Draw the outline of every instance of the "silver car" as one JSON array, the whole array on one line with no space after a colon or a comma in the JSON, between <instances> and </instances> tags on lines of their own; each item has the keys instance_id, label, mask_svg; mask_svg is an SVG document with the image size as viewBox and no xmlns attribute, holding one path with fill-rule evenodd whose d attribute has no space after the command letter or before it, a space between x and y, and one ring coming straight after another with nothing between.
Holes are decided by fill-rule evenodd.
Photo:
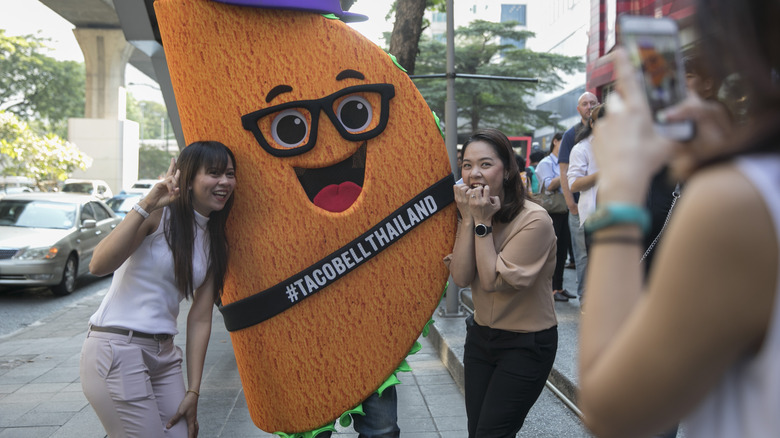
<instances>
[{"instance_id":1,"label":"silver car","mask_svg":"<svg viewBox=\"0 0 780 438\"><path fill-rule=\"evenodd\" d=\"M102 201L89 197L59 193L28 193L8 196L0 199L0 285L49 286L55 295L67 295L74 290L77 277L88 272L88 266L95 248L121 221Z\"/></svg>"}]
</instances>

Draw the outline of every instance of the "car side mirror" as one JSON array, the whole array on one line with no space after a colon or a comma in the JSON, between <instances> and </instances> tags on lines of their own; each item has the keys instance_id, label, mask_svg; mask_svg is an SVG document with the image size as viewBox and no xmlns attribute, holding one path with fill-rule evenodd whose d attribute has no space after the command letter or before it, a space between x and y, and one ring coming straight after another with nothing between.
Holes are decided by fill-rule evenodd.
<instances>
[{"instance_id":1,"label":"car side mirror","mask_svg":"<svg viewBox=\"0 0 780 438\"><path fill-rule=\"evenodd\" d=\"M82 221L81 228L85 229L89 229L97 227L96 226L96 220L92 219L86 219Z\"/></svg>"}]
</instances>

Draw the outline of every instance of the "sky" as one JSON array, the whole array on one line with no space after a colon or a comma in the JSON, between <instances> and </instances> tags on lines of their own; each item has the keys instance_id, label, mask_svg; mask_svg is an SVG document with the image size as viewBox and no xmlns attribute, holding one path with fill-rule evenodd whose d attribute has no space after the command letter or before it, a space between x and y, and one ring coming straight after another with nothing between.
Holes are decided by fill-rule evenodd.
<instances>
[{"instance_id":1,"label":"sky","mask_svg":"<svg viewBox=\"0 0 780 438\"><path fill-rule=\"evenodd\" d=\"M2 0L2 13L0 13L0 29L6 29L6 35L23 35L34 34L51 40L46 44L52 48L48 55L59 60L71 60L83 62L84 58L73 32L74 26L37 0ZM393 0L357 0L349 11L369 16L369 21L349 24L381 47L385 45L381 39L382 33L392 31L392 23L385 22L385 17L391 6ZM147 84L145 85L127 85L127 89L137 100L150 100L163 103L162 95L156 87L155 82L133 67L128 65L125 79L127 84Z\"/></svg>"}]
</instances>

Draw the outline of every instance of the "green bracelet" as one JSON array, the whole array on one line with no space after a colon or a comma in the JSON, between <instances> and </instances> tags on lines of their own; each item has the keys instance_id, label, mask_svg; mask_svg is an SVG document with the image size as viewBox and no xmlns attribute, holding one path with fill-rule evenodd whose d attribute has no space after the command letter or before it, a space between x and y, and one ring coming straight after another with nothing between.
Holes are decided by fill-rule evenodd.
<instances>
[{"instance_id":1,"label":"green bracelet","mask_svg":"<svg viewBox=\"0 0 780 438\"><path fill-rule=\"evenodd\" d=\"M590 233L615 225L632 224L638 225L643 234L647 234L650 228L651 221L649 212L644 208L633 204L619 203L608 203L597 208L587 219L584 224L585 230Z\"/></svg>"}]
</instances>

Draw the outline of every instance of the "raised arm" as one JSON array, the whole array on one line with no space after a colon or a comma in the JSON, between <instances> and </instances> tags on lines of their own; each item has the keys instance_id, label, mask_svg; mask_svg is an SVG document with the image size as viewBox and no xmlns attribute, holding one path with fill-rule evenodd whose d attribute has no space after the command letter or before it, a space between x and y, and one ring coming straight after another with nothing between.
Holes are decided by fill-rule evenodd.
<instances>
[{"instance_id":1,"label":"raised arm","mask_svg":"<svg viewBox=\"0 0 780 438\"><path fill-rule=\"evenodd\" d=\"M89 268L92 275L103 276L112 273L122 265L138 247L146 236L152 233L158 227L162 213L162 207L169 204L178 194L178 170L175 171L175 159L172 158L168 171L164 180L156 184L146 197L139 201L138 205L145 215L134 209L129 211L126 216L112 232L96 246Z\"/></svg>"},{"instance_id":2,"label":"raised arm","mask_svg":"<svg viewBox=\"0 0 780 438\"><path fill-rule=\"evenodd\" d=\"M735 362L760 350L769 324L777 279L778 249L770 216L754 186L732 166L721 165L701 172L690 182L663 238L646 291L642 291L641 234L636 225L613 226L593 232L588 271L588 301L580 329L580 400L587 424L600 437L646 436L663 430L687 415ZM626 54L618 49L616 64L620 93L626 103L623 111L612 110L595 128L594 150L601 166L600 203L642 204L651 177L677 147L696 151L695 142L679 146L657 136L654 131L646 101Z\"/></svg>"},{"instance_id":3,"label":"raised arm","mask_svg":"<svg viewBox=\"0 0 780 438\"><path fill-rule=\"evenodd\" d=\"M468 207L469 194L466 193L470 190L465 184L460 184L453 187L456 202L460 216L453 252L449 260L449 269L453 279L454 283L460 287L466 287L471 284L475 276L476 271L474 247L475 238L474 231L475 222Z\"/></svg>"}]
</instances>

